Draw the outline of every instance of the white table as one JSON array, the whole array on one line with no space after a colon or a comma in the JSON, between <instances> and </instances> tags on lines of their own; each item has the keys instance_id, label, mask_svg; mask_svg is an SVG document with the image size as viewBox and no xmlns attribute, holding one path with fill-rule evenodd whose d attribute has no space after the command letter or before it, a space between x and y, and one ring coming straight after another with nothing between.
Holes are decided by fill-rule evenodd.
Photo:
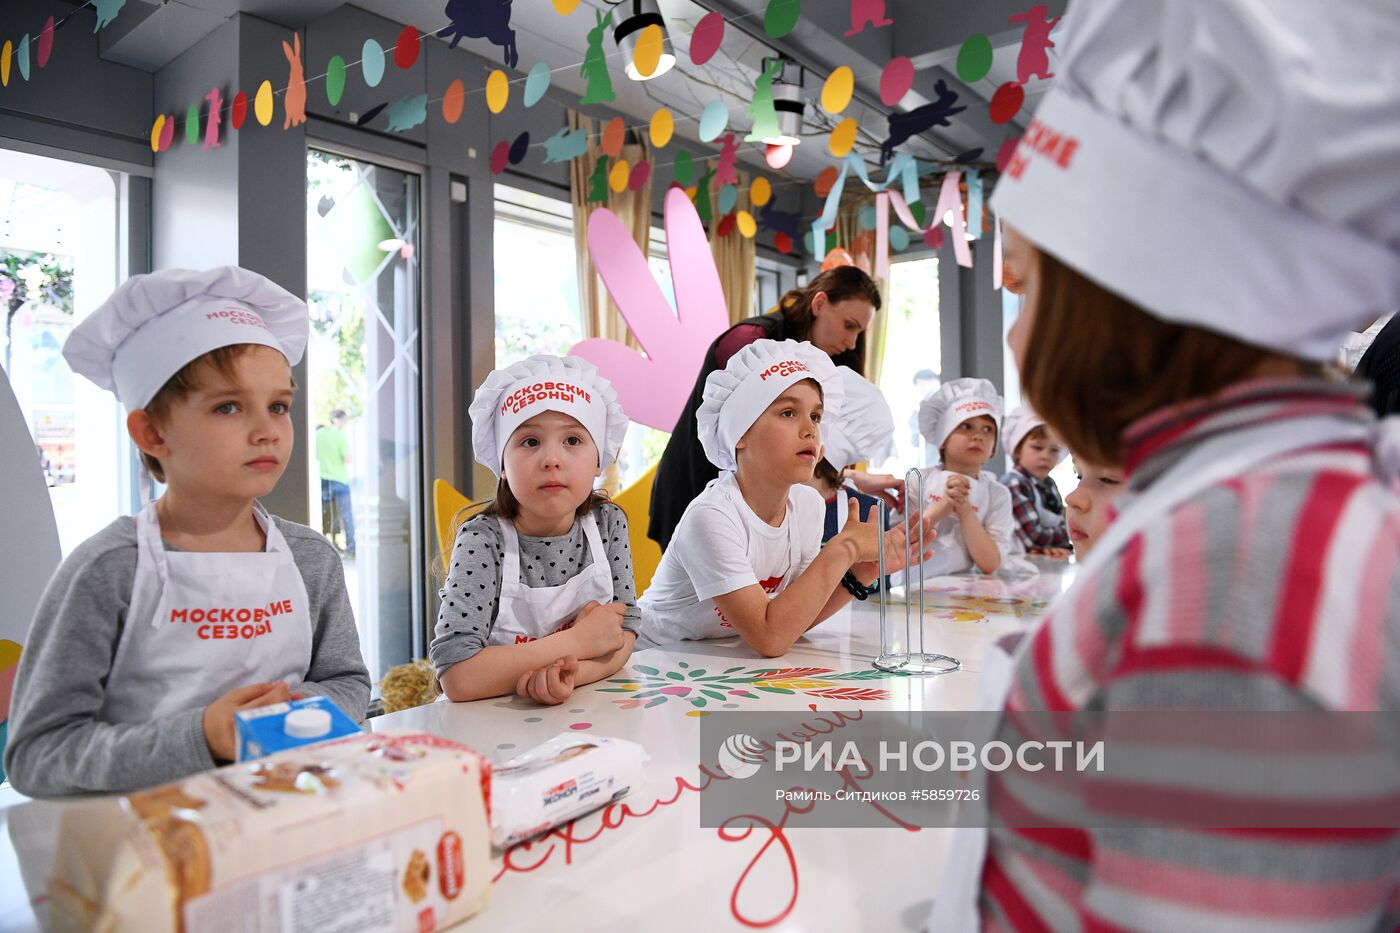
<instances>
[{"instance_id":1,"label":"white table","mask_svg":"<svg viewBox=\"0 0 1400 933\"><path fill-rule=\"evenodd\" d=\"M734 638L641 651L614 678L580 689L560 707L546 708L506 698L458 704L445 701L374 719L374 729L418 729L460 740L499 762L560 733L572 730L638 741L648 751L647 782L623 801L510 851L495 862L496 887L480 921L491 930L535 930L558 918L572 930L614 930L660 926L711 930L761 926L782 930L838 929L923 930L950 839L948 830L858 829L760 829L745 835L700 827L699 719L716 710L957 710L973 705L982 653L1001 634L1024 631L1071 579L1061 566L1031 582L964 577L933 580L926 595L926 648L960 658L962 670L931 677L889 676L871 668L880 645L877 609L861 604L817 627L780 659L765 659ZM723 674L744 679L775 670L761 685L733 687L698 679ZM889 618L903 626L903 605L890 604Z\"/></svg>"},{"instance_id":2,"label":"white table","mask_svg":"<svg viewBox=\"0 0 1400 933\"><path fill-rule=\"evenodd\" d=\"M373 719L372 728L429 731L472 746L497 763L562 732L592 733L640 742L648 751L647 781L623 801L504 854L493 862L495 885L491 902L473 922L482 929L532 931L555 921L571 931L658 927L716 930L759 926L779 930L841 929L922 930L941 871L950 834L940 829L763 829L744 834L700 827L699 789L703 787L698 738L700 719L716 710L908 711L969 709L974 700L982 656L990 642L1007 633L1025 631L1072 579L1072 568L1048 563L1041 577L1016 580L952 576L928 582L924 633L927 649L960 658L962 669L939 677L890 676L871 668L880 644L877 607L860 603L813 630L780 659L765 659L734 638L640 651L611 679L580 689L563 705L550 708L504 698L457 704L442 702ZM21 798L0 796L0 932L37 928L23 883L5 807ZM754 685L699 679L721 675L747 680L769 671ZM904 605L887 605L890 620L903 627Z\"/></svg>"}]
</instances>

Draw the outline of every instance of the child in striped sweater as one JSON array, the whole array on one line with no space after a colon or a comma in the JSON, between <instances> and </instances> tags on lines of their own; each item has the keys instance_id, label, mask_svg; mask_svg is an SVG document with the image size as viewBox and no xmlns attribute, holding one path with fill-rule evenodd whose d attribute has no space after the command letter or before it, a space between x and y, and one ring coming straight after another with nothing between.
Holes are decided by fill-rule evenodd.
<instances>
[{"instance_id":1,"label":"child in striped sweater","mask_svg":"<svg viewBox=\"0 0 1400 933\"><path fill-rule=\"evenodd\" d=\"M1075 738L1097 735L1137 710L1286 713L1400 710L1400 500L1390 488L1374 416L1364 404L1366 386L1332 380L1324 367L1353 325L1400 305L1400 134L1375 135L1375 106L1400 123L1400 60L1383 54L1400 42L1400 9L1390 0L1362 0L1345 8L1298 3L1103 0L1081 9L1053 86L997 187L993 206L1007 224L1006 261L1023 282L1027 299L1009 338L1027 398L1076 454L1098 463L1122 463L1128 487L1072 587L1022 641L1005 670L998 738L1012 741L1031 710L1063 711ZM1106 830L1091 781L1066 782L1056 802L1027 793L1027 783L997 775L987 793L996 829L962 836L931 922L931 930L1390 930L1400 924L1400 834L1385 808L1370 807L1363 778L1339 768L1324 792L1285 763L1262 769L1228 745L1211 748L1210 765L1185 776L1139 775L1113 816L1153 814L1172 800L1229 801L1236 808L1261 804L1299 814L1338 805L1375 818L1341 830L1316 822L1294 831L1260 826L1220 830L1158 820Z\"/></svg>"}]
</instances>

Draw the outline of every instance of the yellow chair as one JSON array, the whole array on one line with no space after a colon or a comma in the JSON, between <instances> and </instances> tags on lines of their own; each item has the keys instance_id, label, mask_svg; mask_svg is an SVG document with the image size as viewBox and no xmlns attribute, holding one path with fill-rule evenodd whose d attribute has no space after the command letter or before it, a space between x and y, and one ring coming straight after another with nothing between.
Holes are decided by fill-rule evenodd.
<instances>
[{"instance_id":1,"label":"yellow chair","mask_svg":"<svg viewBox=\"0 0 1400 933\"><path fill-rule=\"evenodd\" d=\"M646 473L630 486L622 490L612 501L624 510L629 523L629 544L631 549L635 588L638 595L644 592L653 577L662 555L659 545L647 537L650 501L657 468L653 465ZM438 479L433 484L433 499L436 535L440 554L449 554L452 546L453 520L461 510L473 505L473 501L445 481Z\"/></svg>"},{"instance_id":2,"label":"yellow chair","mask_svg":"<svg viewBox=\"0 0 1400 933\"><path fill-rule=\"evenodd\" d=\"M661 559L662 551L659 545L646 536L649 523L649 508L657 467L653 466L630 486L624 489L612 500L622 508L627 517L635 587L635 592L640 596L648 587Z\"/></svg>"},{"instance_id":3,"label":"yellow chair","mask_svg":"<svg viewBox=\"0 0 1400 933\"><path fill-rule=\"evenodd\" d=\"M451 552L453 531L453 520L461 510L474 504L471 500L446 481L439 479L433 483L433 500L435 519L435 528L440 554L447 555Z\"/></svg>"}]
</instances>

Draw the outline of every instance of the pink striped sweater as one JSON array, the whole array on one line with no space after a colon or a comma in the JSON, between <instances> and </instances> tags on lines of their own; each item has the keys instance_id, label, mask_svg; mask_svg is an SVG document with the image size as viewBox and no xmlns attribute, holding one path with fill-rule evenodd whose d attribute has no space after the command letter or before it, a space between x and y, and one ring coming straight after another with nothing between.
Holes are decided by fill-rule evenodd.
<instances>
[{"instance_id":1,"label":"pink striped sweater","mask_svg":"<svg viewBox=\"0 0 1400 933\"><path fill-rule=\"evenodd\" d=\"M1047 615L1018 664L1001 734L1013 737L1011 721L1020 710L1400 710L1400 499L1374 478L1372 452L1364 444L1298 451L1232 481L1212 487L1150 525ZM1004 822L992 831L982 877L981 910L986 930L1342 931L1396 929L1400 923L1400 832L1382 830L1016 829ZM1204 440L1262 423L1319 415L1363 422L1371 418L1357 386L1310 379L1245 382L1216 398L1156 414L1128 431L1126 504ZM1045 813L1044 801L1021 799L1014 784L997 784L988 796L995 814Z\"/></svg>"}]
</instances>

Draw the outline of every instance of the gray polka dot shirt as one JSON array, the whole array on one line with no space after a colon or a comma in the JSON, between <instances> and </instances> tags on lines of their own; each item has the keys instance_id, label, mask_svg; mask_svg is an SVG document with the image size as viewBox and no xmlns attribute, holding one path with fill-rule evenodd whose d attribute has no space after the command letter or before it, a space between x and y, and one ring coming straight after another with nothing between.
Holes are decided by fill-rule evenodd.
<instances>
[{"instance_id":1,"label":"gray polka dot shirt","mask_svg":"<svg viewBox=\"0 0 1400 933\"><path fill-rule=\"evenodd\" d=\"M479 515L464 523L457 533L444 586L438 591L441 601L429 657L439 676L450 666L473 656L487 646L497 615L504 547L496 516ZM581 520L565 535L551 539L519 535L521 582L529 587L560 586L593 562ZM594 511L605 551L612 566L613 598L629 607L622 626L636 632L640 623L635 594L626 516L620 507L609 503L598 506Z\"/></svg>"}]
</instances>

